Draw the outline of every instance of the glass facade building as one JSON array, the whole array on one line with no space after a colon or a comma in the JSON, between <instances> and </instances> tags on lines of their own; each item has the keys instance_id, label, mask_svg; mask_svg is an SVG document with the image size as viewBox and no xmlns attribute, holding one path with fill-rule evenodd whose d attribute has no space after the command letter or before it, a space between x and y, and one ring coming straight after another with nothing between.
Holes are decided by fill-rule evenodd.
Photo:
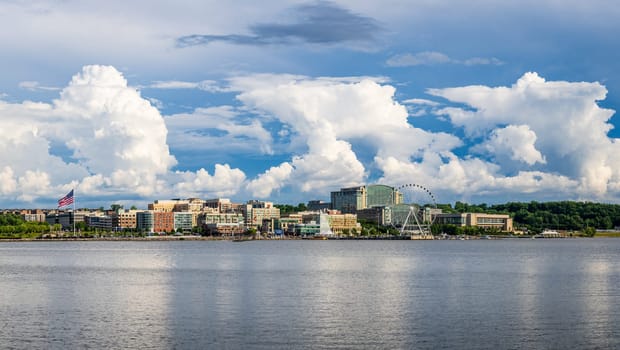
<instances>
[{"instance_id":1,"label":"glass facade building","mask_svg":"<svg viewBox=\"0 0 620 350\"><path fill-rule=\"evenodd\" d=\"M368 185L366 193L367 191L366 207L368 208L378 206L385 206L390 205L399 204L403 202L403 195L396 188L385 185Z\"/></svg>"},{"instance_id":2,"label":"glass facade building","mask_svg":"<svg viewBox=\"0 0 620 350\"><path fill-rule=\"evenodd\" d=\"M357 186L359 187L343 188L339 191L331 192L331 198L332 208L340 211L343 213L356 213L357 210L366 208L366 186Z\"/></svg>"},{"instance_id":3,"label":"glass facade building","mask_svg":"<svg viewBox=\"0 0 620 350\"><path fill-rule=\"evenodd\" d=\"M148 232L153 232L154 226L154 215L152 211L144 211L140 212L136 212L136 226L138 230Z\"/></svg>"},{"instance_id":4,"label":"glass facade building","mask_svg":"<svg viewBox=\"0 0 620 350\"><path fill-rule=\"evenodd\" d=\"M332 208L340 211L343 213L355 213L359 210L380 206L386 206L395 204L399 204L403 202L403 194L393 187L382 185L369 185L347 188L343 188L339 191L331 192L331 202Z\"/></svg>"},{"instance_id":5,"label":"glass facade building","mask_svg":"<svg viewBox=\"0 0 620 350\"><path fill-rule=\"evenodd\" d=\"M193 214L190 212L175 212L174 215L174 230L177 231L181 230L184 231L191 231L193 227Z\"/></svg>"}]
</instances>

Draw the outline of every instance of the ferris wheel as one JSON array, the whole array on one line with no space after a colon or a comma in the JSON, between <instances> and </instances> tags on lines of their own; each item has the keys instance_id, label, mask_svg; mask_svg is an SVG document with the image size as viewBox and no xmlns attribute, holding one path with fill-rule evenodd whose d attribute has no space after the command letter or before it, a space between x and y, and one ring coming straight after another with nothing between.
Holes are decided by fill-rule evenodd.
<instances>
[{"instance_id":1,"label":"ferris wheel","mask_svg":"<svg viewBox=\"0 0 620 350\"><path fill-rule=\"evenodd\" d=\"M400 231L401 235L431 235L431 226L434 221L437 208L436 200L434 195L429 189L422 185L411 183L395 187L395 194L401 198L395 198L390 208L391 212L391 225Z\"/></svg>"}]
</instances>

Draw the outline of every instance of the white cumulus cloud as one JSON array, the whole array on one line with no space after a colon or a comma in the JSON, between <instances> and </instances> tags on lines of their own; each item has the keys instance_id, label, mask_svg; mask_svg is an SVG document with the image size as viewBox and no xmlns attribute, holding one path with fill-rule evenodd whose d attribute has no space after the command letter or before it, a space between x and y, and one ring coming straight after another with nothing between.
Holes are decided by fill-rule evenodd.
<instances>
[{"instance_id":1,"label":"white cumulus cloud","mask_svg":"<svg viewBox=\"0 0 620 350\"><path fill-rule=\"evenodd\" d=\"M245 180L245 174L239 169L233 169L227 164L216 164L213 176L206 170L202 168L196 172L174 172L174 181L178 181L174 186L174 193L179 196L186 197L191 197L204 195L217 197L220 196L229 196L238 192Z\"/></svg>"},{"instance_id":2,"label":"white cumulus cloud","mask_svg":"<svg viewBox=\"0 0 620 350\"><path fill-rule=\"evenodd\" d=\"M618 195L607 190L616 190L620 181L620 165L617 154L620 150L616 139L609 138L608 133L612 126L609 121L615 111L600 107L596 102L605 99L607 91L600 83L555 81L547 81L535 73L526 73L516 83L509 87L468 86L464 87L428 90L430 94L468 105L468 109L452 107L443 109L437 113L447 115L455 126L463 129L468 137L475 138L490 133L490 138L479 147L493 153L497 156L506 155L529 166L536 165L538 170L551 174L560 174L578 182L577 194L585 198L605 198Z\"/></svg>"},{"instance_id":3,"label":"white cumulus cloud","mask_svg":"<svg viewBox=\"0 0 620 350\"><path fill-rule=\"evenodd\" d=\"M231 90L240 91L237 99L258 113L271 115L285 125L286 131L296 146L295 153L289 163L294 167L286 180L291 185L304 192L324 193L335 188L360 184L368 180L371 164L363 164L355 146L365 146L371 153L368 157L392 155L401 160L420 155L427 149L448 149L461 143L456 137L442 133L430 133L409 124L407 109L394 100L395 88L389 85L383 85L372 79L352 80L348 78L342 81L335 78L325 79L315 79L301 76L264 75L231 78ZM279 188L266 180L259 194L267 195L269 186L274 190Z\"/></svg>"},{"instance_id":4,"label":"white cumulus cloud","mask_svg":"<svg viewBox=\"0 0 620 350\"><path fill-rule=\"evenodd\" d=\"M479 147L479 149L487 152L494 156L500 163L505 159L509 159L513 161L525 162L528 166L537 163L545 164L546 162L543 155L536 149L535 144L537 137L535 133L526 125L509 125L506 127L493 130L488 140Z\"/></svg>"},{"instance_id":5,"label":"white cumulus cloud","mask_svg":"<svg viewBox=\"0 0 620 350\"><path fill-rule=\"evenodd\" d=\"M204 171L179 173L170 171L178 162L170 152L167 142L168 131L163 117L136 89L129 86L121 73L111 66L92 65L84 67L60 93L59 98L50 103L23 102L14 104L0 101L0 178L2 182L0 192L5 203L20 202L52 202L75 187L80 200L96 199L101 197L119 195L148 197L172 195L172 187L176 184L185 191L195 193L222 187L226 193L230 193L231 182L237 185L246 177L240 170L218 165L213 177Z\"/></svg>"},{"instance_id":6,"label":"white cumulus cloud","mask_svg":"<svg viewBox=\"0 0 620 350\"><path fill-rule=\"evenodd\" d=\"M470 86L428 90L429 94L444 101L438 102L420 98L406 99L402 104L395 100L396 88L383 80L364 77L323 78L278 74L240 76L228 79L227 91L234 92L239 105L224 105L197 109L190 113L163 116L113 66L85 66L51 103L0 101L0 196L5 203L52 203L72 188L77 188L80 196L100 199L122 196L135 198L198 197L232 196L246 193L261 198L268 198L286 187L302 197L324 197L333 189L371 182L390 184L420 183L431 189L440 200L491 198L502 200L530 195L542 199L596 199L617 200L620 189L620 143L608 136L614 111L602 108L596 103L605 98L607 91L600 83L547 81L535 73L527 73L511 86ZM248 179L244 170L232 167L221 160L189 167L195 171L179 168L173 149L182 157L195 157L202 162L209 157L241 157L252 154L275 157ZM448 118L457 133L433 132L417 127L407 106L418 106L440 118Z\"/></svg>"},{"instance_id":7,"label":"white cumulus cloud","mask_svg":"<svg viewBox=\"0 0 620 350\"><path fill-rule=\"evenodd\" d=\"M13 171L10 166L5 166L0 173L0 192L3 196L11 193L15 191L17 187L17 183L14 177Z\"/></svg>"},{"instance_id":8,"label":"white cumulus cloud","mask_svg":"<svg viewBox=\"0 0 620 350\"><path fill-rule=\"evenodd\" d=\"M277 166L271 167L271 168L248 183L247 188L253 195L259 198L267 198L273 191L278 189L288 183L288 180L293 170L293 166L289 162L285 162Z\"/></svg>"}]
</instances>

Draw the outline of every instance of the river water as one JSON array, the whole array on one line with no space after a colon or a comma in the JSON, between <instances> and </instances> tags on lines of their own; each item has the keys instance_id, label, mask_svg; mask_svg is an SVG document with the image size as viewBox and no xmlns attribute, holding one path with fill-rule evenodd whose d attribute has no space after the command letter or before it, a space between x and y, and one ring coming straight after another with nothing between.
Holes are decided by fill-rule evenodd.
<instances>
[{"instance_id":1,"label":"river water","mask_svg":"<svg viewBox=\"0 0 620 350\"><path fill-rule=\"evenodd\" d=\"M620 239L573 239L539 240L511 239L466 241L271 241L237 242L189 241L161 242L60 242L0 243L0 349L70 349L75 348L114 349L432 349L620 349Z\"/></svg>"}]
</instances>

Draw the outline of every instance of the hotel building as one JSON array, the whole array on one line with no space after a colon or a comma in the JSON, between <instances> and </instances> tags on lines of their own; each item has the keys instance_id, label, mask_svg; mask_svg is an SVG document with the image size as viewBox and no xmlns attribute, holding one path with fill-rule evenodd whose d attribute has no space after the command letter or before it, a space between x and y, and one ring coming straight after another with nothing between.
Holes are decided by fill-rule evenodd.
<instances>
[{"instance_id":1,"label":"hotel building","mask_svg":"<svg viewBox=\"0 0 620 350\"><path fill-rule=\"evenodd\" d=\"M331 208L346 213L355 213L359 210L375 207L399 204L403 202L403 194L393 187L382 185L370 185L366 186L360 186L347 188L343 188L339 191L331 192Z\"/></svg>"}]
</instances>

